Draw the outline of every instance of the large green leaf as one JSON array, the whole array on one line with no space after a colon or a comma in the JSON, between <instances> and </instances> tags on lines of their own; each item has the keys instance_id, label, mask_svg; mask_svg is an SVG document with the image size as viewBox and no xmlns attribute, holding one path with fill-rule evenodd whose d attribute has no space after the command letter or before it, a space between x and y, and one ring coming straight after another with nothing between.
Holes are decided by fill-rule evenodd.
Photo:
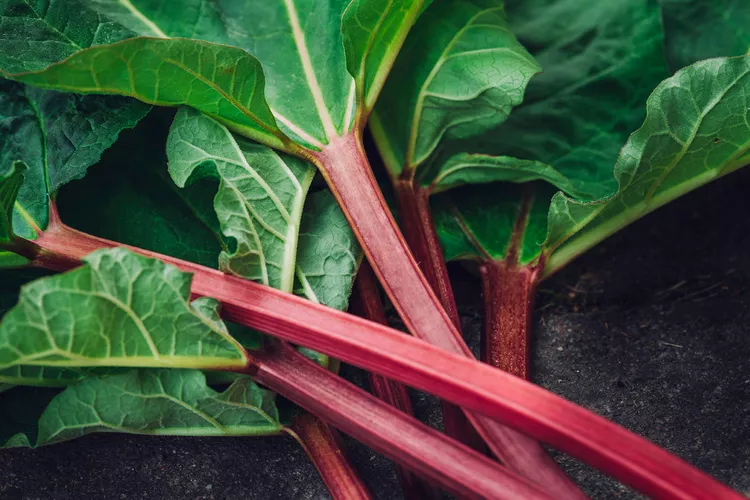
<instances>
[{"instance_id":1,"label":"large green leaf","mask_svg":"<svg viewBox=\"0 0 750 500\"><path fill-rule=\"evenodd\" d=\"M548 235L545 244L547 251L557 250L550 259L549 268L554 269L626 225L687 192L750 163L750 125L748 121L750 86L750 56L709 60L697 63L679 72L659 85L648 100L646 120L641 128L633 134L622 150L613 171L619 187L616 193L597 203L581 203L558 193L552 200Z\"/></svg>"},{"instance_id":2,"label":"large green leaf","mask_svg":"<svg viewBox=\"0 0 750 500\"><path fill-rule=\"evenodd\" d=\"M215 175L221 180L214 204L224 235L237 243L234 252L223 251L220 257L220 267L227 272L290 292L294 282L299 226L306 195L315 173L315 168L305 161L285 155L278 154L267 147L249 142L234 135L219 122L195 110L183 108L178 113L172 126L167 144L170 172L176 184L182 188L192 178Z\"/></svg>"},{"instance_id":3,"label":"large green leaf","mask_svg":"<svg viewBox=\"0 0 750 500\"><path fill-rule=\"evenodd\" d=\"M37 230L46 228L48 223L48 197L68 181L84 176L88 167L98 161L103 151L113 144L122 130L133 127L149 110L148 106L133 100L107 96L82 96L35 89L18 83L0 79L0 172L7 171L15 161L23 161L28 167L24 173L25 181L21 187L15 205L13 224L16 234L26 238L35 238Z\"/></svg>"},{"instance_id":4,"label":"large green leaf","mask_svg":"<svg viewBox=\"0 0 750 500\"><path fill-rule=\"evenodd\" d=\"M42 71L6 75L12 78L37 87L75 92L84 94L101 93L129 96L150 104L169 106L186 104L218 117L234 128L255 139L281 148L289 141L278 128L264 97L264 75L258 60L241 49L190 39L168 39L134 38L108 45L81 50L69 58Z\"/></svg>"},{"instance_id":5,"label":"large green leaf","mask_svg":"<svg viewBox=\"0 0 750 500\"><path fill-rule=\"evenodd\" d=\"M271 146L296 152L284 133L305 147L316 149L350 130L356 110L356 85L347 68L347 61L357 79L364 112L371 107L398 48L423 4L422 0L404 2L373 0L354 0L344 17L349 0L285 0L249 3L232 0L214 0L209 9L199 0L130 0L126 2L111 0L94 0L82 6L77 2L54 2L54 16L47 11L6 7L6 14L17 26L12 43L22 44L31 26L45 26L44 42L53 39L47 32L58 33L65 41L64 49L52 56L39 54L45 50L39 43L29 43L24 49L35 63L29 67L0 59L0 67L14 78L43 87L87 93L127 94L156 105L187 104L217 117L237 131ZM64 37L70 19L79 8L89 20L85 27L86 44ZM94 26L114 27L108 37L94 37ZM140 34L160 39L142 38L110 43ZM266 78L265 82L258 61L262 62Z\"/></svg>"},{"instance_id":6,"label":"large green leaf","mask_svg":"<svg viewBox=\"0 0 750 500\"><path fill-rule=\"evenodd\" d=\"M750 163L750 127L748 123L750 84L750 56L709 60L697 63L679 72L659 85L648 100L646 121L626 142L614 167L615 191L598 200L576 200L560 192L550 197L549 187L542 185L530 191L518 186L476 186L437 197L436 217L448 258L505 258L523 197L530 203L530 215L521 226L521 263L534 263L542 252L549 255L545 265L546 274L554 272L575 257L626 225L687 192ZM500 221L497 232L493 233L490 221ZM546 218L539 216L546 207L550 207Z\"/></svg>"},{"instance_id":7,"label":"large green leaf","mask_svg":"<svg viewBox=\"0 0 750 500\"><path fill-rule=\"evenodd\" d=\"M96 252L85 259L86 265L73 271L35 281L22 289L18 305L5 315L0 325L0 370L20 365L71 368L103 366L184 367L198 368L243 367L247 361L245 352L228 333L218 317L216 302L211 299L199 299L192 306L189 302L191 276L160 261L139 256L123 249Z\"/></svg>"},{"instance_id":8,"label":"large green leaf","mask_svg":"<svg viewBox=\"0 0 750 500\"><path fill-rule=\"evenodd\" d=\"M205 376L198 370L153 369L149 370L140 369L124 374L91 378L69 388L53 399L39 420L38 446L51 444L96 432L125 432L154 435L245 436L275 434L282 430L272 393L259 387L247 377L236 380L223 392L218 392L207 386Z\"/></svg>"},{"instance_id":9,"label":"large green leaf","mask_svg":"<svg viewBox=\"0 0 750 500\"><path fill-rule=\"evenodd\" d=\"M526 83L541 68L518 42L509 28L502 6L491 0L446 0L434 4L421 15L411 32L388 80L372 120L373 133L391 174L398 177L403 169L411 171L428 159L442 138L457 139L475 135L505 120L513 107L521 103Z\"/></svg>"},{"instance_id":10,"label":"large green leaf","mask_svg":"<svg viewBox=\"0 0 750 500\"><path fill-rule=\"evenodd\" d=\"M459 151L507 156L546 163L567 179L572 191L557 183L571 195L592 199L602 197L617 188L610 170L626 138L644 120L646 99L654 88L669 75L663 51L663 35L659 6L653 0L629 0L614 2L602 2L598 0L514 0L507 3L512 29L543 67L543 72L529 83L524 104L516 109L503 124L471 143L464 142L458 145Z\"/></svg>"},{"instance_id":11,"label":"large green leaf","mask_svg":"<svg viewBox=\"0 0 750 500\"><path fill-rule=\"evenodd\" d=\"M543 67L543 72L529 82L524 103L513 111L507 121L479 137L449 143L428 169L436 174L432 188L439 192L466 183L501 181L519 183L540 179L578 199L593 200L610 195L618 188L611 169L628 134L645 118L645 104L648 94L667 74L659 7L655 2L644 0L608 2L569 0L511 0L506 3L512 29ZM530 203L534 214L546 211L554 190L539 185L531 191L522 186L469 187L442 195L434 210L436 220L441 227L441 238L450 249L446 254L495 259L505 258L515 234L512 256L518 254L523 263L531 263L539 257L547 223L545 218L518 219L522 202ZM491 220L505 221L494 230ZM493 198L491 193L495 188L499 194Z\"/></svg>"},{"instance_id":12,"label":"large green leaf","mask_svg":"<svg viewBox=\"0 0 750 500\"><path fill-rule=\"evenodd\" d=\"M709 58L744 55L750 52L750 2L743 0L659 0L662 5L667 55L672 68L676 70L700 60Z\"/></svg>"}]
</instances>

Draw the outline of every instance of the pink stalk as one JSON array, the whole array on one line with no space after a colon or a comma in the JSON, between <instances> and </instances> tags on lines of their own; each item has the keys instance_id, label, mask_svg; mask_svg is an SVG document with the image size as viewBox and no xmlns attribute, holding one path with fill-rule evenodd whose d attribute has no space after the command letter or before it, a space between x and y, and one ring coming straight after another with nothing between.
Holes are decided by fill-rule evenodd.
<instances>
[{"instance_id":1,"label":"pink stalk","mask_svg":"<svg viewBox=\"0 0 750 500\"><path fill-rule=\"evenodd\" d=\"M741 495L650 442L611 422L526 381L479 362L434 346L391 329L283 292L191 263L135 248L130 249L163 260L194 274L192 290L195 295L215 297L223 304L222 315L225 319L258 329L281 339L310 348L364 369L375 372L487 416L584 461L647 494L661 498L744 499ZM34 253L27 253L34 265L56 270L65 270L77 266L85 255L97 249L113 247L115 243L78 232L53 219L49 228L35 240Z\"/></svg>"}]
</instances>

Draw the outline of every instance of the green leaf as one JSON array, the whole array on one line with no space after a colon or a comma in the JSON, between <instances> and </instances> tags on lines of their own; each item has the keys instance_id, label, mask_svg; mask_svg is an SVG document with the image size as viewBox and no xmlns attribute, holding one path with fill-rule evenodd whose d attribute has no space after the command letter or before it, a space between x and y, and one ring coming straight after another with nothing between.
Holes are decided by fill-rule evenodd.
<instances>
[{"instance_id":1,"label":"green leaf","mask_svg":"<svg viewBox=\"0 0 750 500\"><path fill-rule=\"evenodd\" d=\"M556 191L552 186L542 183L520 185L511 183L493 183L459 189L435 196L432 201L433 216L446 260L466 260L479 262L493 260L512 260L521 265L533 265L541 254L541 244L545 241L550 200Z\"/></svg>"},{"instance_id":2,"label":"green leaf","mask_svg":"<svg viewBox=\"0 0 750 500\"><path fill-rule=\"evenodd\" d=\"M183 187L191 179L215 174L221 180L214 204L223 234L236 242L236 250L232 252L223 251L220 257L220 269L286 291L292 291L294 281L299 227L305 198L315 173L315 168L303 160L279 154L264 146L252 143L235 136L219 122L195 110L184 108L178 112L170 132L167 147L171 175L178 186Z\"/></svg>"},{"instance_id":3,"label":"green leaf","mask_svg":"<svg viewBox=\"0 0 750 500\"><path fill-rule=\"evenodd\" d=\"M48 222L49 196L67 182L84 176L88 167L98 161L103 151L112 145L122 130L133 127L149 111L149 107L132 100L106 96L82 96L35 89L18 83L0 79L0 171L8 168L16 161L23 161L27 167L15 205L13 224L16 234L27 239L35 238L38 230L46 229Z\"/></svg>"},{"instance_id":4,"label":"green leaf","mask_svg":"<svg viewBox=\"0 0 750 500\"><path fill-rule=\"evenodd\" d=\"M213 313L207 316L202 298L199 307L189 304L191 276L157 260L146 258L121 249L94 252L84 260L87 265L63 274L38 280L22 288L18 305L5 315L0 325L0 370L20 365L76 368L102 366L175 367L207 368L228 367L244 367L247 361L244 351L218 320L217 303L212 301Z\"/></svg>"},{"instance_id":5,"label":"green leaf","mask_svg":"<svg viewBox=\"0 0 750 500\"><path fill-rule=\"evenodd\" d=\"M750 53L750 3L740 0L660 0L662 7L667 55L672 69L679 69L699 60L723 56L738 56Z\"/></svg>"},{"instance_id":6,"label":"green leaf","mask_svg":"<svg viewBox=\"0 0 750 500\"><path fill-rule=\"evenodd\" d=\"M459 165L460 180L473 183L503 181L516 183L540 180L555 186L575 199L593 201L611 195L618 188L611 169L629 133L643 123L647 93L668 75L662 47L663 37L658 4L647 1L608 2L569 0L511 0L506 3L512 28L542 66L543 72L529 82L524 103L513 111L508 120L483 135L447 144L425 174L429 177L435 171L438 191L453 188L454 184L443 180L446 172L452 173ZM555 190L537 183L532 191L518 186L467 187L441 196L435 207L435 219L441 221L440 236L450 255L474 259L518 257L523 264L534 264L541 254L547 228L547 217L519 217L522 200L529 204L531 215L545 213ZM491 220L503 221L493 233Z\"/></svg>"},{"instance_id":7,"label":"green leaf","mask_svg":"<svg viewBox=\"0 0 750 500\"><path fill-rule=\"evenodd\" d=\"M583 203L558 194L553 198L550 210L549 232L545 244L547 251L554 251L547 268L553 270L628 224L685 193L750 163L750 127L748 123L750 86L750 57L713 59L697 63L679 72L659 85L647 102L647 117L642 127L634 133L624 147L614 168L618 189L616 193L596 203Z\"/></svg>"},{"instance_id":8,"label":"green leaf","mask_svg":"<svg viewBox=\"0 0 750 500\"><path fill-rule=\"evenodd\" d=\"M533 160L549 165L570 181L571 191L560 185L569 194L589 199L601 198L616 189L611 169L628 134L637 128L645 117L645 101L652 90L669 75L663 51L663 35L659 7L656 2L644 0L605 2L594 0L515 0L507 3L510 23L521 42L530 48L544 71L529 83L524 104L516 109L505 123L474 141L460 143L460 151Z\"/></svg>"},{"instance_id":9,"label":"green leaf","mask_svg":"<svg viewBox=\"0 0 750 500\"><path fill-rule=\"evenodd\" d=\"M209 179L196 183L188 189L179 189L169 176L164 145L174 113L169 110L156 109L132 130L125 132L115 145L104 154L101 161L90 170L84 179L68 184L60 190L56 201L62 220L73 227L89 234L215 268L224 245L213 208L213 198L216 188L215 182Z\"/></svg>"},{"instance_id":10,"label":"green leaf","mask_svg":"<svg viewBox=\"0 0 750 500\"><path fill-rule=\"evenodd\" d=\"M348 70L354 76L360 113L364 119L371 111L399 50L411 27L424 6L424 0L353 0L345 10L342 21L343 40Z\"/></svg>"},{"instance_id":11,"label":"green leaf","mask_svg":"<svg viewBox=\"0 0 750 500\"><path fill-rule=\"evenodd\" d=\"M6 74L11 78L39 87L87 94L94 93L116 94L133 97L147 103L165 106L188 105L220 118L235 129L259 141L283 148L288 140L278 128L264 97L264 75L258 60L243 50L196 40L135 38L108 45L81 50L64 61L37 72Z\"/></svg>"},{"instance_id":12,"label":"green leaf","mask_svg":"<svg viewBox=\"0 0 750 500\"><path fill-rule=\"evenodd\" d=\"M0 31L3 35L0 39L0 68L9 73L16 73L40 70L69 56L82 49L95 45L109 44L135 35L132 31L102 15L90 6L91 1L69 0L0 0Z\"/></svg>"},{"instance_id":13,"label":"green leaf","mask_svg":"<svg viewBox=\"0 0 750 500\"><path fill-rule=\"evenodd\" d=\"M123 432L154 435L237 436L265 435L279 433L282 429L277 410L273 401L273 393L260 388L248 377L236 380L221 394L207 386L205 376L197 370L153 370L133 370L125 374L91 378L65 390L50 403L39 421L39 446L60 442L96 432Z\"/></svg>"},{"instance_id":14,"label":"green leaf","mask_svg":"<svg viewBox=\"0 0 750 500\"><path fill-rule=\"evenodd\" d=\"M411 32L385 86L371 123L377 141L392 176L398 176L402 169L412 170L424 162L434 151L441 139L458 139L472 136L504 121L513 107L521 103L526 83L540 68L511 32L502 7L492 0L446 0L434 4L421 15Z\"/></svg>"},{"instance_id":15,"label":"green leaf","mask_svg":"<svg viewBox=\"0 0 750 500\"><path fill-rule=\"evenodd\" d=\"M23 181L23 172L27 167L21 162L14 162L9 173L4 176L0 177L0 245L5 244L10 244L14 238L13 223L13 212L19 190Z\"/></svg>"},{"instance_id":16,"label":"green leaf","mask_svg":"<svg viewBox=\"0 0 750 500\"><path fill-rule=\"evenodd\" d=\"M18 47L33 64L28 65L0 58L0 68L15 78L39 86L66 90L131 95L150 103L166 105L188 104L222 120L234 130L273 147L299 153L286 136L308 149L320 149L335 137L350 132L356 112L363 118L370 110L402 42L423 4L423 0L284 0L249 4L232 0L216 0L206 9L203 0L93 0L80 5L78 1L45 3L40 8L18 7L19 0L7 0L3 20L16 26L7 46ZM67 35L69 24L77 28L79 37ZM59 44L58 50L45 52L45 44ZM257 59L262 63L266 78L265 86ZM138 35L158 38L125 40Z\"/></svg>"},{"instance_id":17,"label":"green leaf","mask_svg":"<svg viewBox=\"0 0 750 500\"><path fill-rule=\"evenodd\" d=\"M355 236L336 200L330 190L323 190L310 194L306 201L301 223L296 264L296 274L295 293L315 302L340 310L347 310L354 282L362 257L362 253Z\"/></svg>"},{"instance_id":18,"label":"green leaf","mask_svg":"<svg viewBox=\"0 0 750 500\"><path fill-rule=\"evenodd\" d=\"M538 161L522 160L510 157L462 153L458 153L448 158L445 162L435 164L440 166L429 187L430 191L435 194L467 184L482 184L501 181L520 183L538 180L544 180L569 193L576 193L575 188L570 180L552 167Z\"/></svg>"},{"instance_id":19,"label":"green leaf","mask_svg":"<svg viewBox=\"0 0 750 500\"><path fill-rule=\"evenodd\" d=\"M616 231L670 201L700 186L750 163L750 132L747 97L750 92L750 56L709 60L697 63L679 72L659 85L648 100L646 121L627 141L614 167L616 190L598 200L574 199L560 192L552 196L550 185L537 185L529 199L523 187L498 184L461 189L437 197L435 218L448 259L505 259L515 233L517 246L514 252L521 255L521 264L534 264L542 253L547 255L545 273L550 274ZM520 221L521 233L513 229L519 226L519 213L530 213L529 217ZM525 195L529 211L519 210ZM547 218L538 216L547 206Z\"/></svg>"}]
</instances>

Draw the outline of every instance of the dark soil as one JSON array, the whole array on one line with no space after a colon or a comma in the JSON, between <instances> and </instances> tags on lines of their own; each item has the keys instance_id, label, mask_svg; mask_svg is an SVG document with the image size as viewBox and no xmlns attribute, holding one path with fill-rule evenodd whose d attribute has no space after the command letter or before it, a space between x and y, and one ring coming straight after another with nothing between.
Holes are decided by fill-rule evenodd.
<instances>
[{"instance_id":1,"label":"dark soil","mask_svg":"<svg viewBox=\"0 0 750 500\"><path fill-rule=\"evenodd\" d=\"M538 297L533 380L549 389L643 435L746 494L750 494L750 347L748 340L750 305L750 176L750 168L707 187L645 218L579 259L565 271L542 284ZM110 499L169 498L327 498L327 492L299 446L289 438L241 439L156 438L110 435L100 435L35 451L22 450L0 451L0 498ZM380 499L399 498L392 463L349 440L349 455ZM476 344L482 313L475 278L458 267L452 268L467 338ZM630 490L567 457L560 457L565 469L595 498L637 498ZM432 400L415 394L419 414L433 425L440 420ZM354 381L363 378L359 371L348 367L343 374Z\"/></svg>"}]
</instances>

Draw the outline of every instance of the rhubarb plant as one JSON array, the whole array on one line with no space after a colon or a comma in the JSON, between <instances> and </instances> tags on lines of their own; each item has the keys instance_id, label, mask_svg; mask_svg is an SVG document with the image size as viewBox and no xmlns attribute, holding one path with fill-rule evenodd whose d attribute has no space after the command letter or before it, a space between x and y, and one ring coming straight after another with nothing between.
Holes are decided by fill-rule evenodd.
<instances>
[{"instance_id":1,"label":"rhubarb plant","mask_svg":"<svg viewBox=\"0 0 750 500\"><path fill-rule=\"evenodd\" d=\"M533 299L537 283L615 231L671 200L747 164L749 130L744 126L747 58L719 59L697 63L668 78L667 60L690 63L702 56L744 54L743 31L736 19L726 18L727 29L732 35L697 47L680 41L696 35L689 20L722 9L697 2L594 2L583 10L580 2L558 1L508 2L510 25L523 44L530 48L544 71L529 82L524 102L497 126L465 138L444 137L430 157L415 167L401 144L420 135L416 111L399 116L393 111L404 93L425 91L421 80L390 89L387 84L373 119L373 133L397 190L401 190L401 207L418 206L417 216L403 218L416 226L405 231L416 236L413 246L426 248L424 261L434 269L428 274L447 280L442 259L478 262L483 281L487 317L483 353L489 363L522 377L529 377L528 350ZM398 81L400 58L391 81ZM437 194L430 207L426 197ZM438 64L431 75L440 75Z\"/></svg>"},{"instance_id":2,"label":"rhubarb plant","mask_svg":"<svg viewBox=\"0 0 750 500\"><path fill-rule=\"evenodd\" d=\"M425 5L421 0L386 2L371 0L316 2L309 0L288 0L250 8L233 1L219 1L213 9L201 9L199 2L120 2L105 0L94 2L70 2L41 9L11 1L5 3L4 16L10 26L33 26L34 30L12 29L1 45L0 70L8 78L36 87L87 94L111 94L133 97L151 105L188 106L207 115L233 133L312 162L323 175L340 204L375 271L411 333L434 344L468 356L472 355L419 269L395 223L376 184L361 143L362 131L405 37ZM554 480L571 491L575 489L535 444L509 435L506 429L470 416L484 439L515 469L527 475ZM506 79L504 70L497 76L492 59L480 58L473 92ZM456 3L479 13L497 10L491 0ZM517 447L528 450L514 459L509 450ZM234 257L240 258L249 251L240 245ZM450 112L429 119L450 121ZM177 173L177 182L190 177L189 172ZM509 32L502 43L514 43Z\"/></svg>"},{"instance_id":3,"label":"rhubarb plant","mask_svg":"<svg viewBox=\"0 0 750 500\"><path fill-rule=\"evenodd\" d=\"M181 409L152 429L147 424L171 409L147 412L141 398L154 396L204 412L188 426L197 433L244 432L257 425L271 432L276 420L258 383L282 395L414 471L459 494L491 498L582 497L534 440L554 445L653 495L737 497L734 493L651 444L524 381L473 360L455 325L455 314L447 313L408 249L376 185L361 143L363 129L409 30L428 32L435 46L408 42L402 55L426 86L404 109L419 108L407 156L415 168L442 154L437 145L476 137L506 120L539 65L515 38L500 6L489 0L453 0L447 2L351 0L287 0L251 6L218 0L207 10L201 1L5 1L0 4L0 71L23 93L18 97L38 138L35 163L18 152L16 115L9 116L10 155L0 169L3 265L27 264L65 273L33 282L24 289L21 302L0 322L6 383L32 383L52 375L86 379L56 397L86 403L98 386L109 396L121 391L138 410L129 430L186 433ZM104 105L98 121L114 124L97 139L90 133L68 139L76 161L55 163L49 123L59 115L40 108L38 95L56 97L55 90L75 93L71 102L101 103L105 93L144 114L149 105L179 107L166 145L171 180L161 189L198 216L220 251L218 271L142 246L110 249L125 244L76 231L62 222L49 199L64 181L80 177L122 129L133 126L143 114L117 120L117 110ZM291 348L286 342L302 345L428 392L465 408L468 417L507 469L443 436L360 391ZM336 213L340 233L354 235L408 328L419 340L321 305L329 299L345 303L353 271L340 275L331 261L358 264L350 243L343 252L327 239L299 230L317 209L326 214L325 227ZM278 338L247 349L222 321L253 327ZM244 375L222 392L208 388L203 374L187 370L233 371ZM116 411L86 419L88 430L114 429L122 414ZM315 167L331 189L311 195L312 210L305 203ZM29 189L41 216L26 217L19 195ZM444 189L466 182L467 176L442 172ZM77 436L59 418L53 439ZM529 169L532 162L521 160L508 166L511 171ZM61 416L68 403L53 404L46 410ZM91 115L81 106L70 118ZM492 44L491 51L476 46L484 40ZM55 182L58 168L71 170ZM199 194L216 194L212 204ZM25 171L43 174L24 180Z\"/></svg>"}]
</instances>

